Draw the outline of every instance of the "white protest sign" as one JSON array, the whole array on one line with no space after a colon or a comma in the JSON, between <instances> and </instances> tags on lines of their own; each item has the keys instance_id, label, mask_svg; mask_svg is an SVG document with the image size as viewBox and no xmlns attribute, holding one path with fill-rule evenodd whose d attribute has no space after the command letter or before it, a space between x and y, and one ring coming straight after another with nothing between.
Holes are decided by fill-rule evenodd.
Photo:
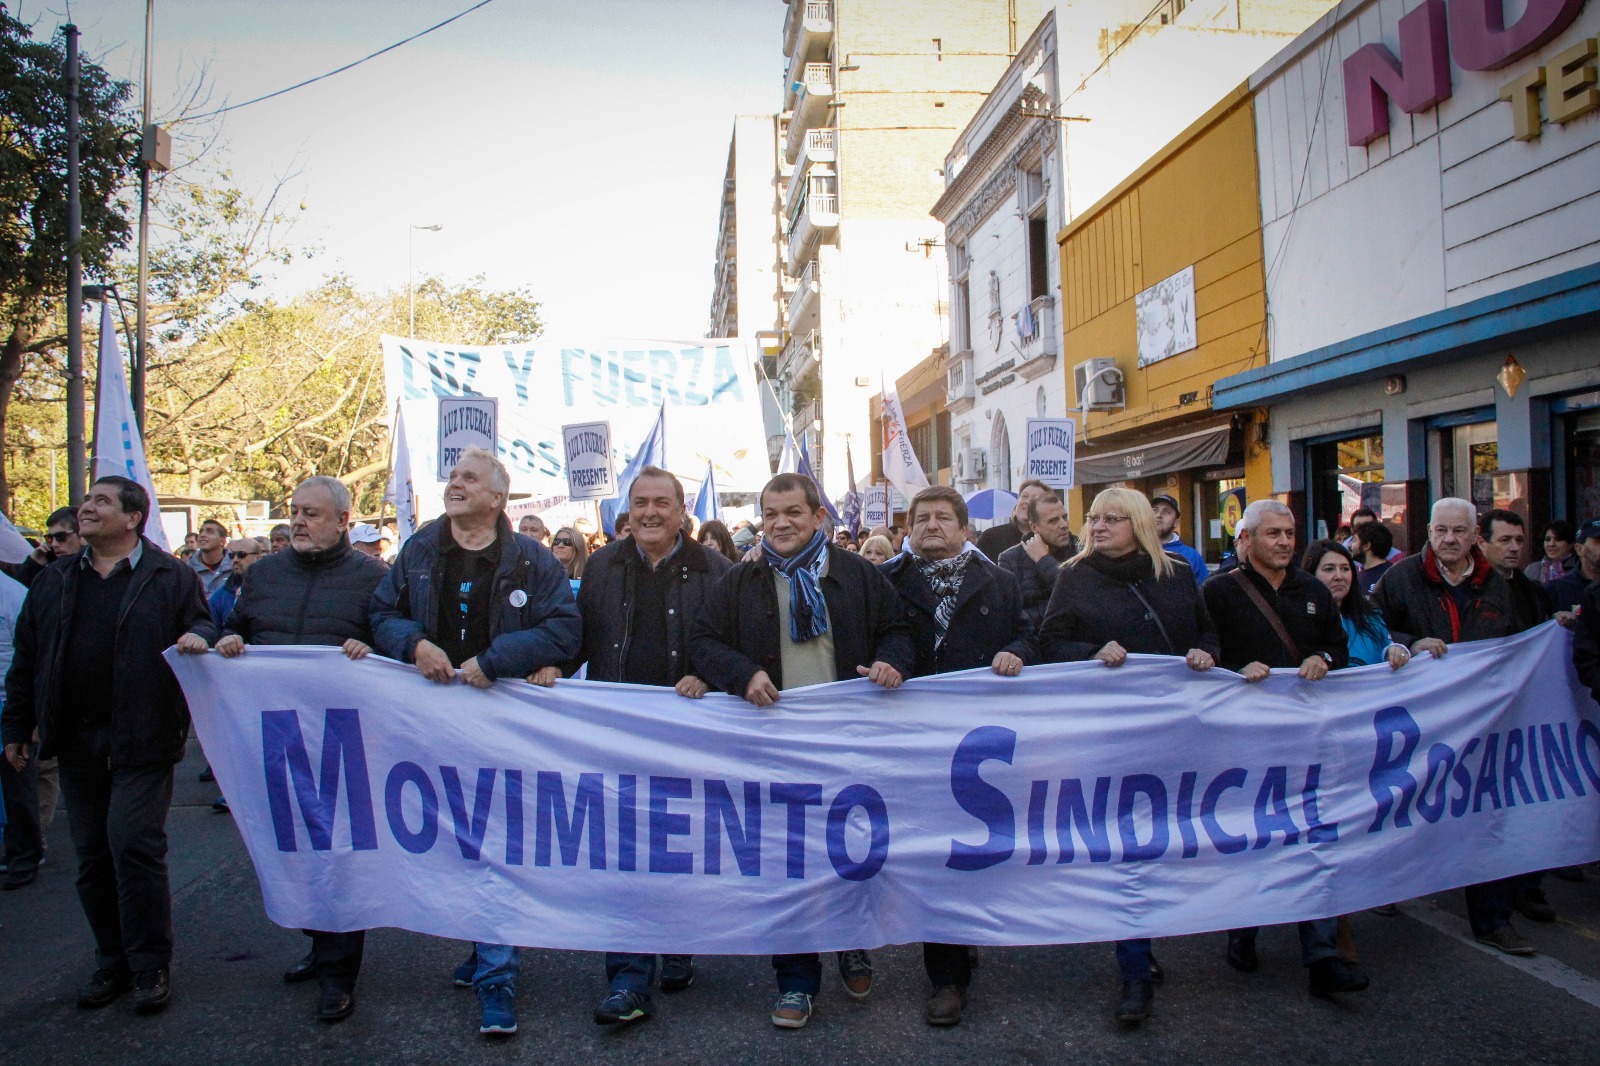
<instances>
[{"instance_id":1,"label":"white protest sign","mask_svg":"<svg viewBox=\"0 0 1600 1066\"><path fill-rule=\"evenodd\" d=\"M890 517L888 491L886 485L872 485L861 491L862 507L861 525L866 529L889 525Z\"/></svg>"},{"instance_id":2,"label":"white protest sign","mask_svg":"<svg viewBox=\"0 0 1600 1066\"><path fill-rule=\"evenodd\" d=\"M618 491L612 452L610 423L605 421L597 421L562 426L564 456L569 498L573 500L607 499L616 495Z\"/></svg>"},{"instance_id":3,"label":"white protest sign","mask_svg":"<svg viewBox=\"0 0 1600 1066\"><path fill-rule=\"evenodd\" d=\"M494 397L472 396L441 396L438 401L437 436L438 481L447 481L453 468L467 448L478 447L494 455L498 452L498 402Z\"/></svg>"},{"instance_id":4,"label":"white protest sign","mask_svg":"<svg viewBox=\"0 0 1600 1066\"><path fill-rule=\"evenodd\" d=\"M1025 479L1036 479L1057 490L1073 489L1075 482L1075 421L1064 418L1031 418L1026 420L1026 448Z\"/></svg>"}]
</instances>

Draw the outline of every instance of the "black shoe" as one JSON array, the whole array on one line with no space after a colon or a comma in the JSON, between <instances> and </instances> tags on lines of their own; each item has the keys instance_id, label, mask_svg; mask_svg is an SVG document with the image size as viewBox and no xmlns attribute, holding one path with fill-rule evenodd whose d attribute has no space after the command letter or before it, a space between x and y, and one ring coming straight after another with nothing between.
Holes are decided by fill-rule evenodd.
<instances>
[{"instance_id":1,"label":"black shoe","mask_svg":"<svg viewBox=\"0 0 1600 1066\"><path fill-rule=\"evenodd\" d=\"M981 963L981 958L978 946L968 946L967 949L968 964L969 970L975 970L979 968Z\"/></svg>"},{"instance_id":2,"label":"black shoe","mask_svg":"<svg viewBox=\"0 0 1600 1066\"><path fill-rule=\"evenodd\" d=\"M1150 1017L1153 1000L1153 986L1151 981L1145 980L1123 981L1121 998L1116 1010L1116 1021L1122 1025L1138 1025Z\"/></svg>"},{"instance_id":3,"label":"black shoe","mask_svg":"<svg viewBox=\"0 0 1600 1066\"><path fill-rule=\"evenodd\" d=\"M216 813L231 813L231 809L225 796L219 796L211 805L211 810Z\"/></svg>"},{"instance_id":4,"label":"black shoe","mask_svg":"<svg viewBox=\"0 0 1600 1066\"><path fill-rule=\"evenodd\" d=\"M323 987L321 992L316 1012L317 1020L327 1023L335 1023L348 1017L356 1007L352 990L333 987Z\"/></svg>"},{"instance_id":5,"label":"black shoe","mask_svg":"<svg viewBox=\"0 0 1600 1066\"><path fill-rule=\"evenodd\" d=\"M1309 990L1312 995L1325 996L1331 994L1362 991L1368 988L1368 977L1361 971L1338 957L1319 959L1309 967Z\"/></svg>"},{"instance_id":6,"label":"black shoe","mask_svg":"<svg viewBox=\"0 0 1600 1066\"><path fill-rule=\"evenodd\" d=\"M1149 957L1150 981L1154 984L1160 984L1164 982L1165 974L1160 964L1152 953Z\"/></svg>"},{"instance_id":7,"label":"black shoe","mask_svg":"<svg viewBox=\"0 0 1600 1066\"><path fill-rule=\"evenodd\" d=\"M7 874L3 883L3 889L8 891L21 889L34 883L37 877L37 868L22 870L10 870Z\"/></svg>"},{"instance_id":8,"label":"black shoe","mask_svg":"<svg viewBox=\"0 0 1600 1066\"><path fill-rule=\"evenodd\" d=\"M171 994L169 969L158 968L141 971L134 976L134 1010L142 1014L152 1014L165 1010L170 1000Z\"/></svg>"},{"instance_id":9,"label":"black shoe","mask_svg":"<svg viewBox=\"0 0 1600 1066\"><path fill-rule=\"evenodd\" d=\"M133 982L132 975L128 970L110 969L97 969L87 983L78 992L77 1003L80 1008L95 1009L106 1006L131 989Z\"/></svg>"},{"instance_id":10,"label":"black shoe","mask_svg":"<svg viewBox=\"0 0 1600 1066\"><path fill-rule=\"evenodd\" d=\"M284 982L292 984L304 982L313 979L316 975L316 969L314 951L309 951L306 955L283 973L282 978Z\"/></svg>"},{"instance_id":11,"label":"black shoe","mask_svg":"<svg viewBox=\"0 0 1600 1066\"><path fill-rule=\"evenodd\" d=\"M1259 960L1256 949L1256 942L1254 937L1235 936L1230 934L1227 949L1226 960L1229 965L1239 971L1249 973L1256 972L1259 967Z\"/></svg>"},{"instance_id":12,"label":"black shoe","mask_svg":"<svg viewBox=\"0 0 1600 1066\"><path fill-rule=\"evenodd\" d=\"M1573 866L1550 871L1556 878L1564 881L1580 883L1586 881L1586 875L1582 866Z\"/></svg>"},{"instance_id":13,"label":"black shoe","mask_svg":"<svg viewBox=\"0 0 1600 1066\"><path fill-rule=\"evenodd\" d=\"M198 776L198 781L202 783L213 783L216 779L211 768L208 764L203 771Z\"/></svg>"},{"instance_id":14,"label":"black shoe","mask_svg":"<svg viewBox=\"0 0 1600 1066\"><path fill-rule=\"evenodd\" d=\"M653 1015L654 1008L648 995L632 990L614 990L596 1007L593 1013L594 1023L602 1025L616 1025L647 1019Z\"/></svg>"},{"instance_id":15,"label":"black shoe","mask_svg":"<svg viewBox=\"0 0 1600 1066\"><path fill-rule=\"evenodd\" d=\"M1555 910L1549 903L1540 888L1535 887L1521 892L1514 904L1516 911L1529 920L1542 923L1554 922L1557 918ZM8 880L7 887L11 887Z\"/></svg>"},{"instance_id":16,"label":"black shoe","mask_svg":"<svg viewBox=\"0 0 1600 1066\"><path fill-rule=\"evenodd\" d=\"M925 1011L925 1021L930 1025L941 1027L949 1027L959 1024L967 1002L967 991L957 985L944 985L934 989L926 1004Z\"/></svg>"},{"instance_id":17,"label":"black shoe","mask_svg":"<svg viewBox=\"0 0 1600 1066\"><path fill-rule=\"evenodd\" d=\"M687 990L694 983L696 974L690 956L668 955L663 957L663 963L658 986L662 992L671 993Z\"/></svg>"}]
</instances>

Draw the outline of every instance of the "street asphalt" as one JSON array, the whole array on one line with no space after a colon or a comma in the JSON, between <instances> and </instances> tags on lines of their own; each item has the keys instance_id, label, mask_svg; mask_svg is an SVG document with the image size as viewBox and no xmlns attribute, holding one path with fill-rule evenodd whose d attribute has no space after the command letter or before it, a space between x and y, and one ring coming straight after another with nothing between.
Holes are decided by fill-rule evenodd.
<instances>
[{"instance_id":1,"label":"street asphalt","mask_svg":"<svg viewBox=\"0 0 1600 1066\"><path fill-rule=\"evenodd\" d=\"M1161 940L1155 949L1168 977L1157 990L1154 1017L1138 1030L1120 1031L1110 1016L1119 985L1109 944L983 950L965 1019L955 1029L932 1029L921 1020L927 986L917 945L873 951L877 980L869 999L858 1004L845 996L830 957L812 1023L802 1031L776 1031L766 1019L776 993L766 958L701 957L695 987L675 995L656 994L656 1017L618 1030L594 1025L589 1014L605 992L599 955L526 949L518 1004L521 1033L493 1043L478 1035L476 999L449 981L464 945L391 929L369 934L355 1015L333 1026L314 1021L315 983L285 986L280 973L307 950L301 933L276 927L264 917L254 873L230 817L211 812L214 787L196 782L203 764L194 746L180 769L169 826L176 935L172 1005L161 1016L137 1017L127 998L96 1012L75 1007L75 990L92 969L92 944L73 890L71 848L64 814L51 829L49 858L34 886L0 895L0 1058L16 1064L83 1063L187 1064L448 1062L635 1063L1117 1063L1600 1063L1600 868L1590 868L1584 884L1546 878L1546 892L1561 918L1548 926L1517 919L1518 929L1542 950L1533 963L1519 965L1469 941L1459 891L1407 902L1402 916L1354 915L1354 936L1372 988L1334 1001L1309 997L1292 927L1262 930L1260 972L1245 976L1224 965L1222 933Z\"/></svg>"}]
</instances>

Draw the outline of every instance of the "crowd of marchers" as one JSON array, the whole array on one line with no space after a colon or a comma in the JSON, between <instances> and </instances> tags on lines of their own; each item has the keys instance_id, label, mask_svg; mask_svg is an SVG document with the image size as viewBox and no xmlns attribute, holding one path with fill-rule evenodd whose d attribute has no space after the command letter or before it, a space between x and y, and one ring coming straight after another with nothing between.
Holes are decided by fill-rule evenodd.
<instances>
[{"instance_id":1,"label":"crowd of marchers","mask_svg":"<svg viewBox=\"0 0 1600 1066\"><path fill-rule=\"evenodd\" d=\"M1415 656L1446 656L1454 643L1506 637L1554 618L1571 629L1578 677L1600 700L1600 521L1550 529L1544 558L1528 567L1525 525L1519 515L1448 497L1433 505L1424 549L1400 558L1385 527L1361 511L1349 536L1297 545L1294 513L1273 499L1250 503L1237 526L1235 558L1216 574L1177 536L1178 502L1117 487L1097 494L1076 537L1061 497L1036 481L1024 486L1013 519L974 537L964 499L948 486L925 488L911 500L905 528L833 532L816 484L800 474L778 474L760 492L760 529L708 522L692 537L679 479L649 466L633 479L615 540L601 545L571 526L550 532L536 515L508 522L508 472L490 453L470 449L450 474L441 517L412 534L389 565L375 527L350 531L351 494L338 479L312 476L293 493L289 522L262 544L207 522L187 559L168 554L142 535L152 503L136 482L112 476L95 481L80 508L51 515L44 550L13 572L26 591L1 606L14 636L0 727L5 747L7 889L33 881L58 782L78 863L77 891L96 944L93 971L77 996L81 1008L103 1008L130 991L136 1012L162 1011L171 999L172 920L165 822L189 727L187 707L163 651L241 657L253 645L332 645L354 660L375 652L414 666L429 681L486 689L505 679L550 686L565 678L671 687L688 700L719 691L780 712L787 690L860 677L890 690L914 677L979 668L1013 678L1033 664L1096 660L1115 670L1133 653L1177 656L1196 672L1222 667L1250 685L1283 668L1312 683L1346 667L1384 664L1399 671ZM609 952L595 1022L614 1025L647 1019L658 1009L651 992L681 993L696 982L694 957ZM365 933L307 930L309 952L283 974L285 982L318 981L317 1018L334 1023L353 1012ZM1511 956L1535 953L1511 923L1514 912L1538 922L1555 919L1535 873L1465 888L1472 935ZM475 991L484 1035L515 1033L519 947L476 943L452 974L455 985ZM1311 994L1352 995L1368 988L1346 920L1330 914L1297 927ZM955 1026L963 1015L978 953L968 945L923 944L929 1025ZM1147 1020L1163 973L1147 938L1117 941L1116 1020L1127 1026ZM774 955L773 1026L806 1026L824 980L820 955ZM875 976L867 950L837 952L837 969L848 996L867 998ZM1258 969L1256 928L1228 932L1224 961L1244 973Z\"/></svg>"}]
</instances>

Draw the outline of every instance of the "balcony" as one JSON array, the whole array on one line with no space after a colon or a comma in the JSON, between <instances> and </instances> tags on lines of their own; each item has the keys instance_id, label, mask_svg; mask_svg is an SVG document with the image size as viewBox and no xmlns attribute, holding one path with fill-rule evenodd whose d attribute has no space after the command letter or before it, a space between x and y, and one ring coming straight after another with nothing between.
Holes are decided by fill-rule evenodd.
<instances>
[{"instance_id":1,"label":"balcony","mask_svg":"<svg viewBox=\"0 0 1600 1066\"><path fill-rule=\"evenodd\" d=\"M831 0L791 0L784 24L784 56L809 56L825 50L827 43L833 32L833 6Z\"/></svg>"},{"instance_id":2,"label":"balcony","mask_svg":"<svg viewBox=\"0 0 1600 1066\"><path fill-rule=\"evenodd\" d=\"M816 244L826 235L837 229L840 219L837 193L820 192L811 189L803 194L789 220L786 268L792 273L811 257Z\"/></svg>"},{"instance_id":3,"label":"balcony","mask_svg":"<svg viewBox=\"0 0 1600 1066\"><path fill-rule=\"evenodd\" d=\"M1024 336L1019 328L1019 348L1022 354L1015 372L1025 381L1035 380L1053 371L1057 365L1059 340L1054 319L1054 301L1051 296L1034 298L1030 306L1033 317L1034 332L1032 336Z\"/></svg>"},{"instance_id":4,"label":"balcony","mask_svg":"<svg viewBox=\"0 0 1600 1066\"><path fill-rule=\"evenodd\" d=\"M790 389L795 389L819 369L822 346L820 334L813 328L806 333L793 335L778 360L778 374Z\"/></svg>"},{"instance_id":5,"label":"balcony","mask_svg":"<svg viewBox=\"0 0 1600 1066\"><path fill-rule=\"evenodd\" d=\"M817 279L817 265L814 261L807 264L790 299L788 312L787 327L791 335L797 336L815 327L817 323L820 291Z\"/></svg>"},{"instance_id":6,"label":"balcony","mask_svg":"<svg viewBox=\"0 0 1600 1066\"><path fill-rule=\"evenodd\" d=\"M800 75L789 83L786 109L792 112L787 138L784 158L791 163L795 160L804 141L804 133L809 129L827 125L828 110L834 91L831 63L825 62L806 62Z\"/></svg>"},{"instance_id":7,"label":"balcony","mask_svg":"<svg viewBox=\"0 0 1600 1066\"><path fill-rule=\"evenodd\" d=\"M813 164L832 164L836 159L836 130L830 128L806 130L799 155L792 169L785 201L785 214L792 212L794 201L805 184L809 168Z\"/></svg>"},{"instance_id":8,"label":"balcony","mask_svg":"<svg viewBox=\"0 0 1600 1066\"><path fill-rule=\"evenodd\" d=\"M946 396L947 407L952 415L964 413L972 409L976 400L976 385L974 377L974 357L970 349L951 354L947 363L946 370L947 383Z\"/></svg>"}]
</instances>

